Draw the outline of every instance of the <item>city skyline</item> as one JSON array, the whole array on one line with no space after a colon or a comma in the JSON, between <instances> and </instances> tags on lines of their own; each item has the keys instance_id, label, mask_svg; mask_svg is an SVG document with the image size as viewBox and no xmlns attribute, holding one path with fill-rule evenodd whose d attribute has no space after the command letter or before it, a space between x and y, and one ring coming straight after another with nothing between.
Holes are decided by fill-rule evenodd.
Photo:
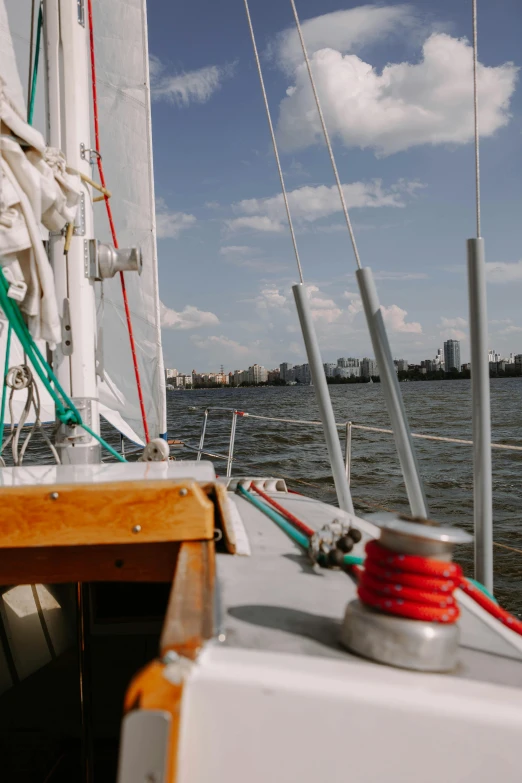
<instances>
[{"instance_id":1,"label":"city skyline","mask_svg":"<svg viewBox=\"0 0 522 783\"><path fill-rule=\"evenodd\" d=\"M299 8L314 64L322 68L321 98L363 265L372 266L393 353L419 362L449 338L461 340L461 362L469 361L466 262L466 239L474 234L474 173L470 13L463 4L442 0L435 4L342 3L338 0L302 0ZM228 366L275 365L282 356L298 364L306 361L291 289L297 275L245 16L235 0L193 0L180 12L177 5L148 0L159 268L165 362L169 366L212 366L216 356ZM324 362L334 361L349 346L359 357L372 353L355 277L353 259L327 155L316 129L313 107L295 55L289 7L274 0L264 0L252 12L304 274ZM490 342L502 353L516 352L522 329L519 303L522 283L519 205L522 199L522 182L514 162L520 157L522 96L517 68L521 60L518 26L508 23L519 11L520 0L483 3L480 10L479 83L481 123L482 214L486 248ZM218 34L207 36L204 47L192 45L200 34L202 19ZM354 77L360 101L352 100Z\"/></svg>"},{"instance_id":2,"label":"city skyline","mask_svg":"<svg viewBox=\"0 0 522 783\"><path fill-rule=\"evenodd\" d=\"M189 379L196 377L202 380L212 378L217 383L228 383L233 376L235 385L245 382L256 384L268 382L276 372L282 381L294 381L296 369L301 383L309 383L311 379L308 363L281 362L270 370L257 362L244 369L224 370L222 364L218 373L211 370L200 372L194 369L189 373L178 372L175 368L165 370L166 380L178 378ZM471 364L460 362L460 341L450 339L444 342L442 349L438 348L433 359L424 359L417 363L411 362L404 358L394 358L396 372L405 372L415 367L425 372L435 372L443 368L447 373L453 370L460 371L471 368ZM323 362L323 368L327 377L373 377L379 375L376 359L369 357L340 357L334 362ZM507 357L490 348L488 355L490 370L504 369L506 365L522 364L522 355L511 352Z\"/></svg>"}]
</instances>

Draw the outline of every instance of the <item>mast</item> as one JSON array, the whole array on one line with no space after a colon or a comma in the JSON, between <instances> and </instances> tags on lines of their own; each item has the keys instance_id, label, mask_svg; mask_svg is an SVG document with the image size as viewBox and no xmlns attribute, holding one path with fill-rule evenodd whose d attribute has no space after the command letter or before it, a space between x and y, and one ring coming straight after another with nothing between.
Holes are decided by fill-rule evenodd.
<instances>
[{"instance_id":1,"label":"mast","mask_svg":"<svg viewBox=\"0 0 522 783\"><path fill-rule=\"evenodd\" d=\"M82 182L81 200L68 252L64 253L65 237L62 233L51 235L49 245L50 257L54 272L57 297L62 317L62 340L53 353L53 363L56 374L64 389L71 397L86 423L97 433L100 429L95 356L96 348L96 328L94 279L88 276L89 240L94 239L92 201L89 188ZM88 38L84 0L44 0L44 27L48 88L48 144L64 151L68 166L90 177L90 88L88 64ZM101 460L99 444L80 427L60 424L56 442L63 464L97 463Z\"/></svg>"}]
</instances>

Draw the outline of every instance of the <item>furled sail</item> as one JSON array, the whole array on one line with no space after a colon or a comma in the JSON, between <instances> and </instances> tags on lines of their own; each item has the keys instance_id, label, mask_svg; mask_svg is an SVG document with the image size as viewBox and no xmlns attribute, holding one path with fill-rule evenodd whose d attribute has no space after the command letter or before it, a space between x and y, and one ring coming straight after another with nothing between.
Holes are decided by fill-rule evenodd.
<instances>
[{"instance_id":1,"label":"furled sail","mask_svg":"<svg viewBox=\"0 0 522 783\"><path fill-rule=\"evenodd\" d=\"M142 275L127 274L125 278L131 313L147 418L151 438L166 432L166 403L160 325L152 154L147 26L145 0L122 0L118 3L94 0L93 5L99 119L103 165L108 188L113 194L111 204L120 247L140 246L143 258ZM120 414L140 436L144 436L119 277L104 281L97 308L101 341L98 364L104 379L100 384L100 401ZM103 202L95 208L95 234L100 241L111 241L109 226Z\"/></svg>"}]
</instances>

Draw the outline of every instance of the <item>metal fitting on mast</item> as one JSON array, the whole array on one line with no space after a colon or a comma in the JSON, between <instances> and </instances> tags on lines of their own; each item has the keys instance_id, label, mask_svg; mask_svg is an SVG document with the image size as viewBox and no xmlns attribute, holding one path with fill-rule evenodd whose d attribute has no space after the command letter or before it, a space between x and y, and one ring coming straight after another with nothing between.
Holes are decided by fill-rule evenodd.
<instances>
[{"instance_id":1,"label":"metal fitting on mast","mask_svg":"<svg viewBox=\"0 0 522 783\"><path fill-rule=\"evenodd\" d=\"M100 281L104 279L114 277L118 272L133 271L141 274L143 265L142 256L140 248L135 247L131 248L116 248L109 244L100 242L95 239L88 240L88 254L86 254L86 268L85 273L87 277L93 280Z\"/></svg>"}]
</instances>

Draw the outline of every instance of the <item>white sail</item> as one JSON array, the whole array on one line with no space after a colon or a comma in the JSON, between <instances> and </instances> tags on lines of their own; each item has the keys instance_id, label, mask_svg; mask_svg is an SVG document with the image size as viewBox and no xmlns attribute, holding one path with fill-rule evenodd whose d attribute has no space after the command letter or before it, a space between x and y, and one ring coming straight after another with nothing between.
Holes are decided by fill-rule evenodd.
<instances>
[{"instance_id":1,"label":"white sail","mask_svg":"<svg viewBox=\"0 0 522 783\"><path fill-rule=\"evenodd\" d=\"M147 418L151 437L166 433L166 405L159 308L150 108L150 92L145 0L123 0L117 3L95 0L93 5L101 152L108 189L113 193L111 204L120 247L140 246L143 256L143 273L127 273L125 277L131 313ZM120 280L118 276L103 283L103 294L98 303L101 348L99 363L106 377L100 385L100 401L120 414L140 436L144 435L121 290ZM95 233L99 240L112 241L104 203L95 204Z\"/></svg>"}]
</instances>

